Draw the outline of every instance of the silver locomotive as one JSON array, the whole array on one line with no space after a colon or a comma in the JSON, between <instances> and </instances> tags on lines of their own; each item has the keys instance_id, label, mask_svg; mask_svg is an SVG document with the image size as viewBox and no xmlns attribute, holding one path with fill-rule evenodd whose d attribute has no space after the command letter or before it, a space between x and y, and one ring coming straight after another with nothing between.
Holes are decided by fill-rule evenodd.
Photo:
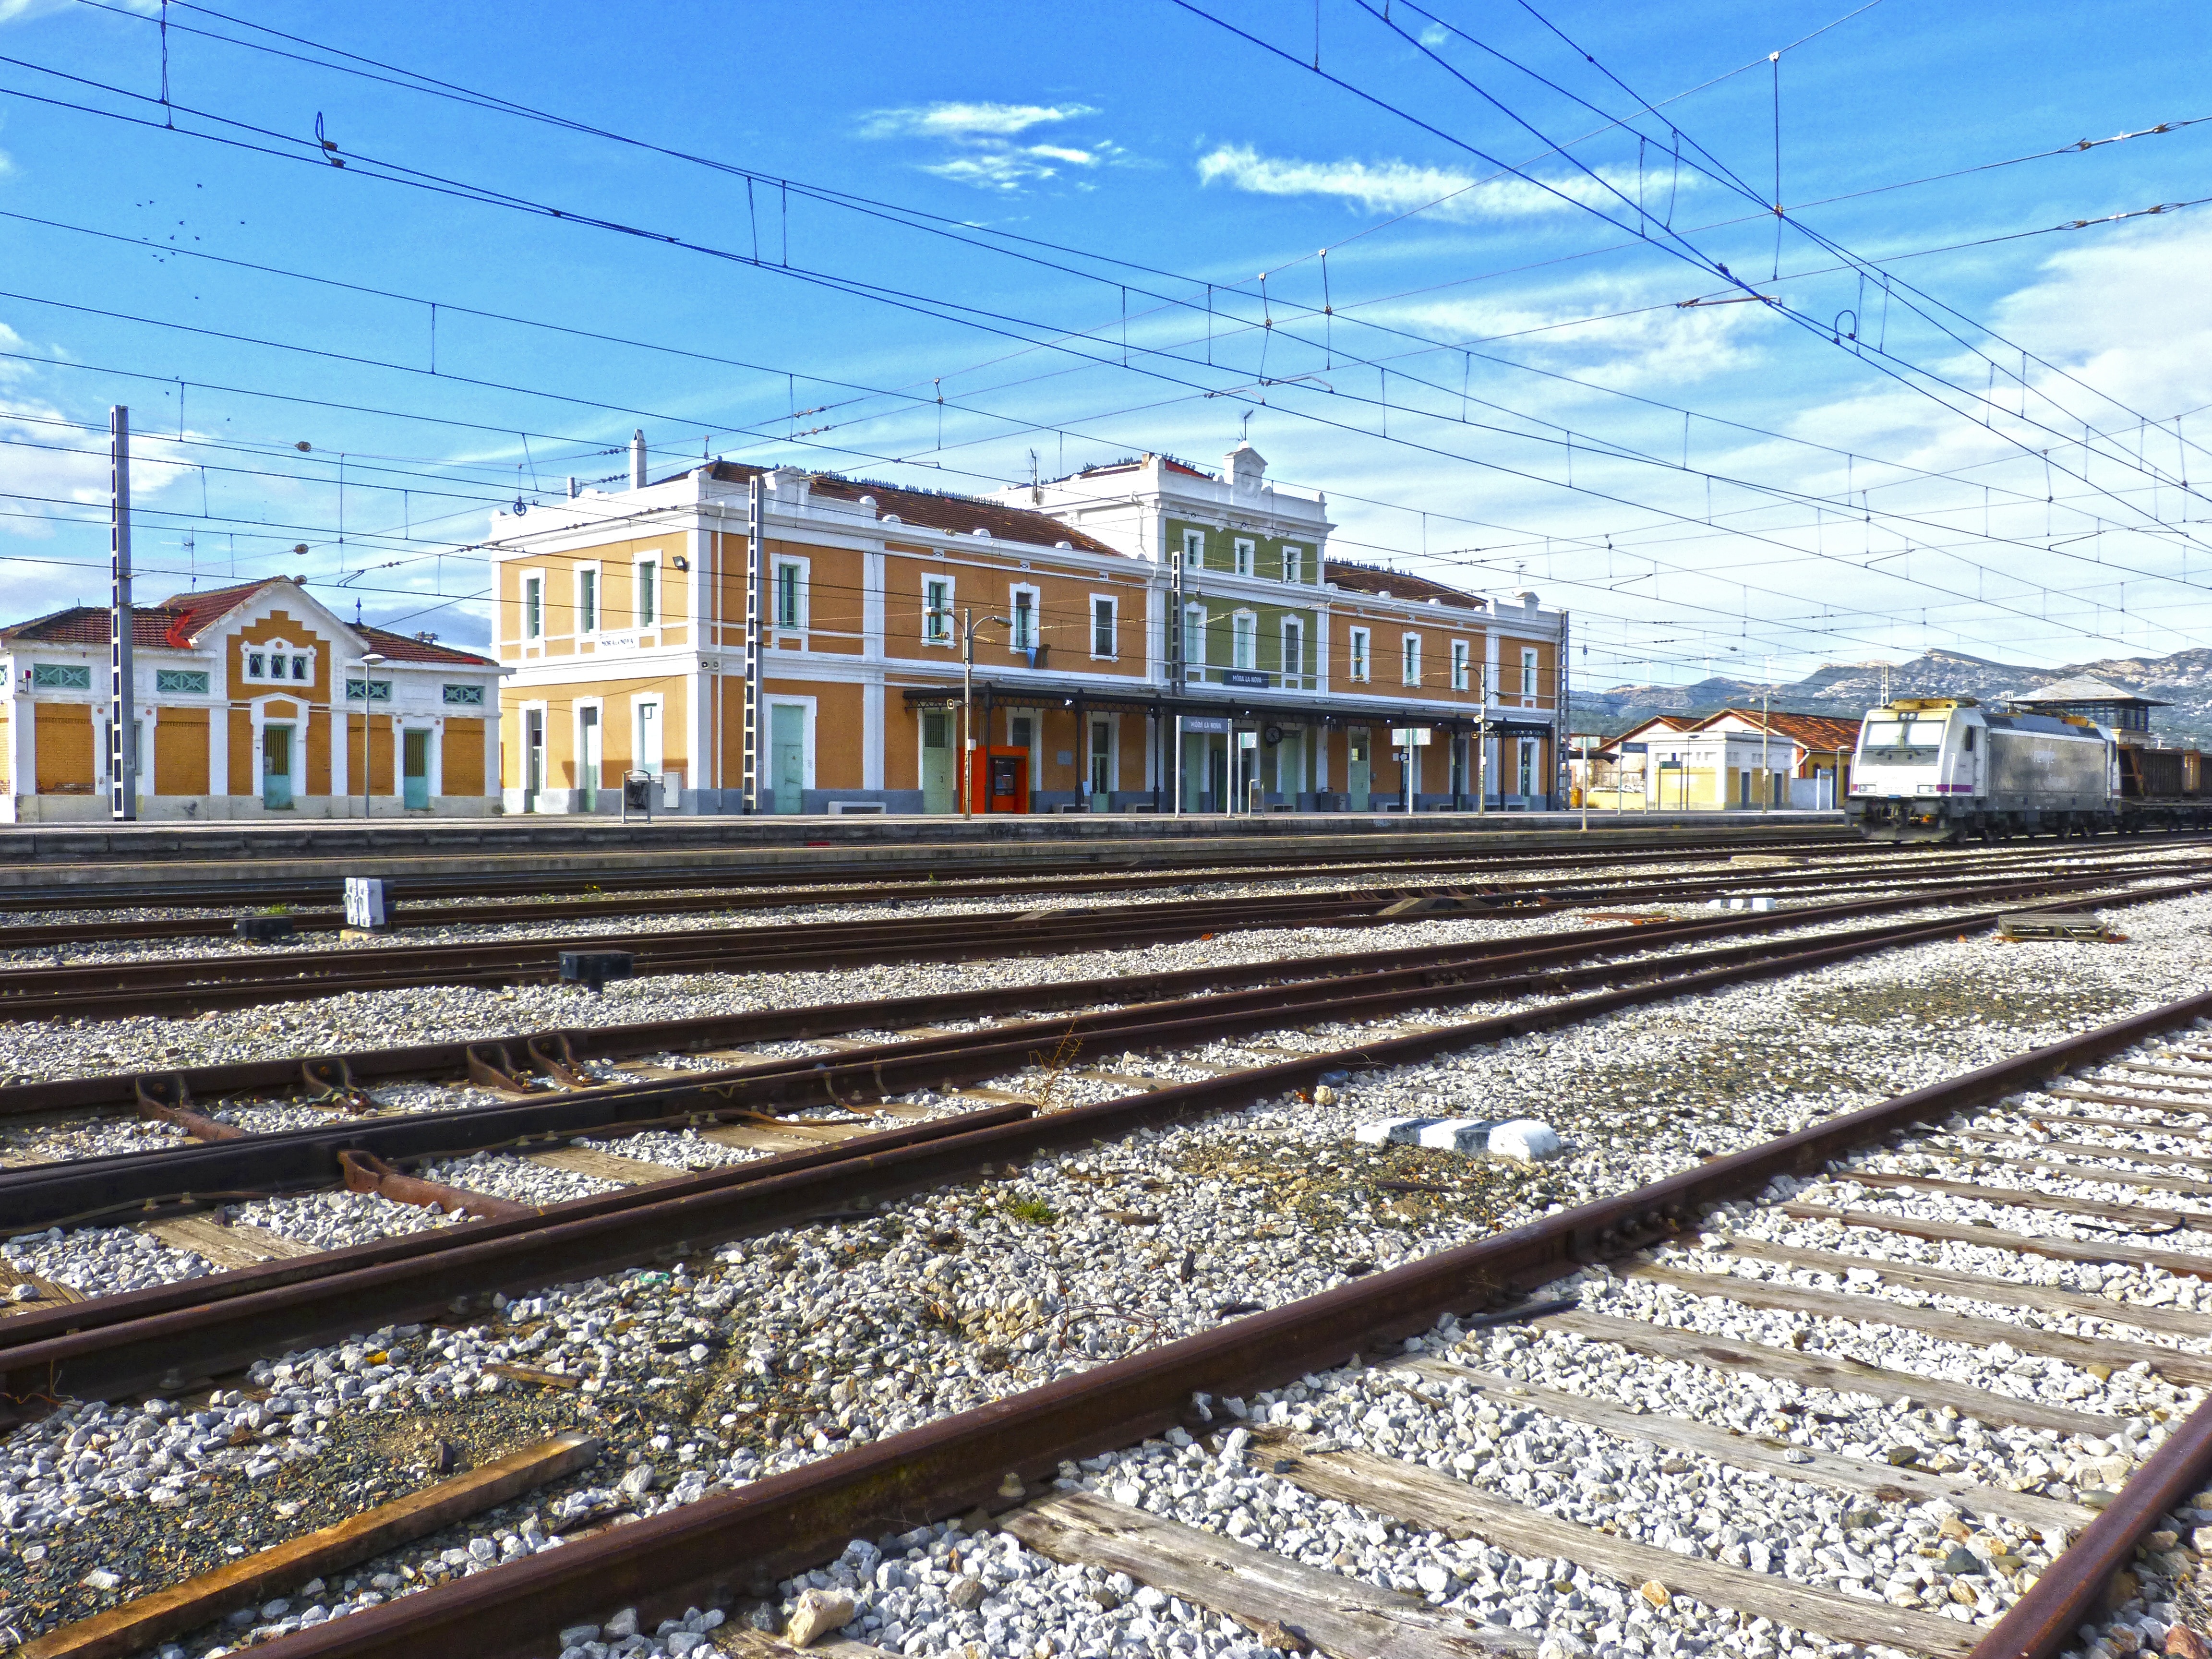
<instances>
[{"instance_id":1,"label":"silver locomotive","mask_svg":"<svg viewBox=\"0 0 2212 1659\"><path fill-rule=\"evenodd\" d=\"M2161 750L2130 743L2081 715L2035 714L1986 708L1970 698L1897 699L1869 714L1863 724L1846 803L1846 817L1869 840L1936 842L2045 834L2083 835L2199 824L2212 817L2212 802L2197 796L2201 758L2196 750Z\"/></svg>"}]
</instances>

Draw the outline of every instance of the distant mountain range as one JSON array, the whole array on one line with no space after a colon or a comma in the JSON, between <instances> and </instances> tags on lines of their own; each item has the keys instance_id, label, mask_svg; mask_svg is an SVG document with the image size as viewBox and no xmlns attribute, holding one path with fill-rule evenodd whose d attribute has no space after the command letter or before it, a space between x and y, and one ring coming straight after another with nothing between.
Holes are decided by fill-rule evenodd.
<instances>
[{"instance_id":1,"label":"distant mountain range","mask_svg":"<svg viewBox=\"0 0 2212 1659\"><path fill-rule=\"evenodd\" d=\"M1891 696L1967 696L1987 701L2002 701L2075 676L2089 676L2172 706L2152 711L2152 732L2168 744L2212 747L2212 648L2194 648L2162 658L2105 659L2048 670L2003 664L1949 651L1932 650L1904 663L1826 664L1799 682L1770 689L1774 709L1857 718L1882 701L1885 671ZM1575 690L1571 696L1575 728L1611 734L1657 714L1705 714L1729 706L1757 708L1764 688L1756 683L1717 676L1685 686L1621 686L1601 691Z\"/></svg>"}]
</instances>

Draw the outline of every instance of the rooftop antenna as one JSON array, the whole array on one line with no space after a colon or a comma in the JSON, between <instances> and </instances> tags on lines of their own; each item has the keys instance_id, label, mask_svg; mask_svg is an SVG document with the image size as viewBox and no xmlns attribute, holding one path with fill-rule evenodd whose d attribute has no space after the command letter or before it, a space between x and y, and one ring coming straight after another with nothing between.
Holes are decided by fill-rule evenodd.
<instances>
[{"instance_id":1,"label":"rooftop antenna","mask_svg":"<svg viewBox=\"0 0 2212 1659\"><path fill-rule=\"evenodd\" d=\"M1042 500L1038 452L1034 448L1030 448L1028 453L1031 473L1031 495L1033 505L1041 504Z\"/></svg>"},{"instance_id":2,"label":"rooftop antenna","mask_svg":"<svg viewBox=\"0 0 2212 1659\"><path fill-rule=\"evenodd\" d=\"M1240 442L1249 442L1249 424L1252 411L1248 409L1243 412L1240 431Z\"/></svg>"}]
</instances>

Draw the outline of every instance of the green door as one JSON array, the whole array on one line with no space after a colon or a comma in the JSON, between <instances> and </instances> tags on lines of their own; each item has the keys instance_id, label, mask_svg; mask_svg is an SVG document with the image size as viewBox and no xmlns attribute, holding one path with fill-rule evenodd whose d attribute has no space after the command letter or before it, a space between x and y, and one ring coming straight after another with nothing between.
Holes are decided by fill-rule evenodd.
<instances>
[{"instance_id":1,"label":"green door","mask_svg":"<svg viewBox=\"0 0 2212 1659\"><path fill-rule=\"evenodd\" d=\"M805 769L805 709L801 707L779 704L771 708L771 777L775 811L796 814L802 811Z\"/></svg>"},{"instance_id":2,"label":"green door","mask_svg":"<svg viewBox=\"0 0 2212 1659\"><path fill-rule=\"evenodd\" d=\"M950 813L957 809L951 712L944 710L921 711L921 781L925 813Z\"/></svg>"},{"instance_id":3,"label":"green door","mask_svg":"<svg viewBox=\"0 0 2212 1659\"><path fill-rule=\"evenodd\" d=\"M429 732L426 730L410 730L403 732L403 806L409 810L428 810L429 806Z\"/></svg>"},{"instance_id":4,"label":"green door","mask_svg":"<svg viewBox=\"0 0 2212 1659\"><path fill-rule=\"evenodd\" d=\"M1366 728L1353 728L1348 732L1346 788L1350 796L1349 809L1358 812L1368 810L1371 786L1370 737Z\"/></svg>"},{"instance_id":5,"label":"green door","mask_svg":"<svg viewBox=\"0 0 2212 1659\"><path fill-rule=\"evenodd\" d=\"M264 727L263 804L267 809L289 809L294 804L291 775L294 727L288 724L270 724Z\"/></svg>"}]
</instances>

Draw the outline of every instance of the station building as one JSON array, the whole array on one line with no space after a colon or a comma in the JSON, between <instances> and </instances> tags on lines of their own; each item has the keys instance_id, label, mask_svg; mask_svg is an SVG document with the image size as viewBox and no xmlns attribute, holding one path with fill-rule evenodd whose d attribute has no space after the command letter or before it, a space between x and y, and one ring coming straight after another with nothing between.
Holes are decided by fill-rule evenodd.
<instances>
[{"instance_id":1,"label":"station building","mask_svg":"<svg viewBox=\"0 0 2212 1659\"><path fill-rule=\"evenodd\" d=\"M1504 607L1421 578L1331 559L1325 501L1268 485L1258 452L1243 446L1218 476L1155 455L981 498L717 461L617 495L591 491L501 524L493 550L507 743L501 789L509 811L611 812L625 772L659 777L660 805L701 813L741 810L748 491L760 477L766 504L763 757L766 799L776 812L958 811L964 719L973 742L976 811L1172 810L1179 791L1186 811L1402 808L1410 756L1416 805L1474 807L1478 769L1492 808L1552 805L1559 798L1558 715L1566 619L1526 596Z\"/></svg>"},{"instance_id":2,"label":"station building","mask_svg":"<svg viewBox=\"0 0 2212 1659\"><path fill-rule=\"evenodd\" d=\"M369 810L375 815L487 816L496 812L501 666L493 659L418 636L344 622L288 577L174 596L134 610L133 651L138 730L137 813L142 819L336 818L362 816L364 750ZM106 821L110 817L110 612L81 605L0 629L0 659L9 690L0 702L0 823Z\"/></svg>"}]
</instances>

